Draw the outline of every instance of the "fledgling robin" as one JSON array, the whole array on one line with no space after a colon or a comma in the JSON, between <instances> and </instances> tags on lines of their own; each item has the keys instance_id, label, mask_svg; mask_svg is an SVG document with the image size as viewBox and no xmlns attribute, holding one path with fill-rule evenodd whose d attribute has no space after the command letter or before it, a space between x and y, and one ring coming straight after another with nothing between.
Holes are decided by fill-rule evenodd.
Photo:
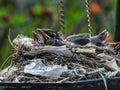
<instances>
[{"instance_id":1,"label":"fledgling robin","mask_svg":"<svg viewBox=\"0 0 120 90\"><path fill-rule=\"evenodd\" d=\"M89 41L90 35L90 34L85 33L85 34L72 35L68 36L66 39L66 41L75 43L76 44L84 45L88 43L89 43L90 39Z\"/></svg>"},{"instance_id":2,"label":"fledgling robin","mask_svg":"<svg viewBox=\"0 0 120 90\"><path fill-rule=\"evenodd\" d=\"M33 33L35 36L33 37L39 38L39 35L42 35L45 46L46 45L60 46L65 44L58 33L55 31L51 29L37 29L38 35L36 32L36 35Z\"/></svg>"},{"instance_id":3,"label":"fledgling robin","mask_svg":"<svg viewBox=\"0 0 120 90\"><path fill-rule=\"evenodd\" d=\"M105 29L104 31L97 35L90 38L91 42L92 43L97 46L104 46L104 42L108 34L108 33Z\"/></svg>"},{"instance_id":4,"label":"fledgling robin","mask_svg":"<svg viewBox=\"0 0 120 90\"><path fill-rule=\"evenodd\" d=\"M91 38L90 34L85 34L73 35L66 38L66 41L72 42L79 45L88 46L104 46L104 43L103 43L107 36L108 32L105 30L99 34L95 36L92 36Z\"/></svg>"},{"instance_id":5,"label":"fledgling robin","mask_svg":"<svg viewBox=\"0 0 120 90\"><path fill-rule=\"evenodd\" d=\"M49 29L37 29L37 31L45 36L49 37L50 38L55 39L62 40L60 36L55 30Z\"/></svg>"}]
</instances>

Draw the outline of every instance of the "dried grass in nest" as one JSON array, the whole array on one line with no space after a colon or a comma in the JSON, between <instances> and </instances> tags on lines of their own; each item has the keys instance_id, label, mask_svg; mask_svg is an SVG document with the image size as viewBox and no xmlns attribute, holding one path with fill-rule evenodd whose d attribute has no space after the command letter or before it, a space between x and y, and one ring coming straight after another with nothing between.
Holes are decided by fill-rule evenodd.
<instances>
[{"instance_id":1,"label":"dried grass in nest","mask_svg":"<svg viewBox=\"0 0 120 90\"><path fill-rule=\"evenodd\" d=\"M97 64L98 63L94 60L98 57L92 54L76 54L75 56L73 55L74 56L70 58L68 57L63 57L52 54L46 54L44 55L43 55L35 57L36 58L41 58L43 63L46 65L54 65L54 64L58 65L62 64L60 65L67 65L68 67L68 69L73 69L77 67L77 68L81 68L81 67L88 71L94 70L94 69L98 67ZM22 57L22 54L25 52L21 52L21 48L19 52L17 50L17 55L16 52L14 57L13 58L13 62L14 60L13 65L14 65L20 68L13 74L16 74L16 76L21 76L32 77L34 78L28 79L27 79L23 82L63 82L60 80L64 80L65 78L65 81L74 81L85 80L99 78L101 77L97 74L98 75L92 75L88 77L72 77L66 78L68 77L62 77L61 75L61 77L57 79L53 79L53 80L47 78L34 76L26 74L23 73L24 66L30 63L30 59L29 59ZM16 77L8 77L12 79L8 79L11 80L12 80ZM79 60L75 59L78 58L79 58Z\"/></svg>"},{"instance_id":2,"label":"dried grass in nest","mask_svg":"<svg viewBox=\"0 0 120 90\"><path fill-rule=\"evenodd\" d=\"M101 67L105 67L106 69L106 70L102 72L103 76L106 72L113 70L107 68L102 64L101 65L100 61L105 58L102 58L97 56L98 54L103 53L106 55L108 55L114 58L114 56L119 54L119 49L118 51L120 44L116 45L116 43L115 43L111 45L107 45L104 47L82 47L77 45L75 46L67 46L68 50L72 53L68 54L64 53L66 52L57 51L56 49L51 49L47 52L46 51L45 46L40 46L36 48L38 49L28 50L22 46L18 47L15 47L14 45L14 52L13 57L11 61L12 61L12 63L9 68L7 73L6 71L5 75L6 73L7 77L2 81L12 81L18 76L24 76L23 80L20 82L57 82L72 81L76 81L92 79L97 79L102 77L97 73L87 76L80 76L82 77L76 76L67 77L60 75L62 76L57 79L51 79L44 77L30 75L23 72L24 68L24 66L28 65L31 61L31 60L40 58L45 65L67 65L68 69L71 70L77 68L82 68L86 70L87 72L92 71L97 68ZM79 49L82 50L82 49L89 50L91 48L95 49L95 52L91 53L86 51L80 52L79 53ZM17 70L12 72L12 74L10 75L7 75L9 73L9 70L13 68L13 67L17 67ZM64 50L63 48L58 46L60 48ZM74 49L77 50L78 50L78 51L74 51ZM51 48L55 47L53 46L51 46ZM50 48L48 47L47 47L48 49ZM57 48L56 46L55 48ZM118 57L117 59L119 59ZM108 48L105 48L106 47ZM42 50L44 51L41 51Z\"/></svg>"}]
</instances>

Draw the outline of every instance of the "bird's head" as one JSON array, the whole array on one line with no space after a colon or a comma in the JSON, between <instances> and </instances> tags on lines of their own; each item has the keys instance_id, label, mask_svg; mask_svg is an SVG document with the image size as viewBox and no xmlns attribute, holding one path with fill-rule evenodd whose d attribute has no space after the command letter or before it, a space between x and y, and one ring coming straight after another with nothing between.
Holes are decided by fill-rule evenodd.
<instances>
[{"instance_id":1,"label":"bird's head","mask_svg":"<svg viewBox=\"0 0 120 90\"><path fill-rule=\"evenodd\" d=\"M98 39L101 39L99 40L104 41L108 35L108 34L107 30L102 31L100 34L97 35Z\"/></svg>"},{"instance_id":2,"label":"bird's head","mask_svg":"<svg viewBox=\"0 0 120 90\"><path fill-rule=\"evenodd\" d=\"M49 39L55 39L62 40L59 34L55 31L51 29L37 29L37 32L43 36L44 38Z\"/></svg>"},{"instance_id":3,"label":"bird's head","mask_svg":"<svg viewBox=\"0 0 120 90\"><path fill-rule=\"evenodd\" d=\"M52 39L61 40L62 42L62 40L59 34L55 31L51 29L36 29L37 33L35 32L33 32L33 37L36 39L33 39L39 41L40 36L44 37L43 38L44 43L48 42L47 41L47 40Z\"/></svg>"}]
</instances>

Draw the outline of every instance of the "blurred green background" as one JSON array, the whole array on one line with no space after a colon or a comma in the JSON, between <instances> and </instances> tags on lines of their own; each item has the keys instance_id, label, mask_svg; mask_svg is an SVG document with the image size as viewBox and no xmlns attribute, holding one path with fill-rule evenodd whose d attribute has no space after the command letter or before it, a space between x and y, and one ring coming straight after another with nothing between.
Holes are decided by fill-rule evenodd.
<instances>
[{"instance_id":1,"label":"blurred green background","mask_svg":"<svg viewBox=\"0 0 120 90\"><path fill-rule=\"evenodd\" d=\"M18 34L23 34L27 36L32 37L31 31L35 30L37 28L53 28L57 31L59 31L59 26L60 28L59 22L59 18L58 20L59 14L59 7L58 0L0 0L0 66L8 56L12 54L13 50L8 40L8 32L10 28L11 30L11 40L13 40L17 35ZM95 35L99 33L101 31L105 29L107 29L111 36L112 38L113 36L114 29L115 23L115 18L116 0L88 0L89 2L91 14L92 28L93 35ZM88 31L86 14L86 10L85 1L83 0L64 0L65 8L65 22L64 27L65 27L64 31L66 35L68 35L78 33L89 33Z\"/></svg>"}]
</instances>

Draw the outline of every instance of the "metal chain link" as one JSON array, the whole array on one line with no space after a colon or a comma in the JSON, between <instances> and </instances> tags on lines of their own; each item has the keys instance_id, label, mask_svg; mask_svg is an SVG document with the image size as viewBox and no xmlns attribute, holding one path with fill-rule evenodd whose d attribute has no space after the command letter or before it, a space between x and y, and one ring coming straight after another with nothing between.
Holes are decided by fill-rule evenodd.
<instances>
[{"instance_id":1,"label":"metal chain link","mask_svg":"<svg viewBox=\"0 0 120 90\"><path fill-rule=\"evenodd\" d=\"M92 29L91 22L90 11L89 4L88 0L85 0L86 6L87 18L88 24L88 28L91 35L92 33Z\"/></svg>"},{"instance_id":2,"label":"metal chain link","mask_svg":"<svg viewBox=\"0 0 120 90\"><path fill-rule=\"evenodd\" d=\"M64 30L64 0L59 0L60 11L59 14L60 12L59 17L59 21L60 27L60 31L63 37L64 33L65 35Z\"/></svg>"},{"instance_id":3,"label":"metal chain link","mask_svg":"<svg viewBox=\"0 0 120 90\"><path fill-rule=\"evenodd\" d=\"M59 17L60 31L62 34L62 35L66 34L64 32L64 0L59 0L60 12L58 13L60 13ZM91 23L90 10L88 0L85 0L86 6L87 18L88 24L88 28L91 35L92 33L92 28Z\"/></svg>"}]
</instances>

